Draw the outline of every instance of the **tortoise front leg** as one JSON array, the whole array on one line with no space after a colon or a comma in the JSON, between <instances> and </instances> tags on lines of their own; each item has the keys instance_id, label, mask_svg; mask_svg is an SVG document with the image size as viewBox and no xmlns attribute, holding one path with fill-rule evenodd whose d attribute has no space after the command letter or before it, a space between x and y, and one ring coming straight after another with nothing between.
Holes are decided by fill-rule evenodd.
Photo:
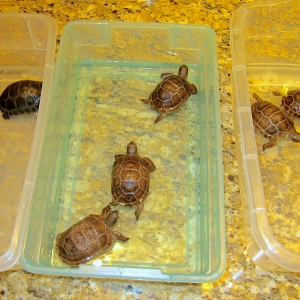
<instances>
[{"instance_id":1,"label":"tortoise front leg","mask_svg":"<svg viewBox=\"0 0 300 300\"><path fill-rule=\"evenodd\" d=\"M162 79L168 77L175 74L168 72L166 73L162 73L160 76Z\"/></svg>"},{"instance_id":2,"label":"tortoise front leg","mask_svg":"<svg viewBox=\"0 0 300 300\"><path fill-rule=\"evenodd\" d=\"M148 169L152 172L156 170L156 168L153 162L148 158L143 158L143 159L148 167Z\"/></svg>"},{"instance_id":3,"label":"tortoise front leg","mask_svg":"<svg viewBox=\"0 0 300 300\"><path fill-rule=\"evenodd\" d=\"M7 114L9 113L3 113L2 118L3 116L4 120L6 120L10 119L9 115Z\"/></svg>"},{"instance_id":4,"label":"tortoise front leg","mask_svg":"<svg viewBox=\"0 0 300 300\"><path fill-rule=\"evenodd\" d=\"M266 149L271 148L277 145L277 139L273 139L268 142L262 145L263 151Z\"/></svg>"},{"instance_id":5,"label":"tortoise front leg","mask_svg":"<svg viewBox=\"0 0 300 300\"><path fill-rule=\"evenodd\" d=\"M262 98L261 98L255 93L252 94L254 99L258 102L263 102Z\"/></svg>"},{"instance_id":6,"label":"tortoise front leg","mask_svg":"<svg viewBox=\"0 0 300 300\"><path fill-rule=\"evenodd\" d=\"M101 217L104 218L106 217L111 210L110 204L108 204L108 205L104 207L101 213ZM91 215L98 216L94 214L93 214Z\"/></svg>"},{"instance_id":7,"label":"tortoise front leg","mask_svg":"<svg viewBox=\"0 0 300 300\"><path fill-rule=\"evenodd\" d=\"M118 240L124 242L128 241L129 239L130 238L126 237L117 231L114 231L114 237Z\"/></svg>"},{"instance_id":8,"label":"tortoise front leg","mask_svg":"<svg viewBox=\"0 0 300 300\"><path fill-rule=\"evenodd\" d=\"M198 91L197 90L196 86L193 84L189 84L189 88L192 94L197 94Z\"/></svg>"}]
</instances>

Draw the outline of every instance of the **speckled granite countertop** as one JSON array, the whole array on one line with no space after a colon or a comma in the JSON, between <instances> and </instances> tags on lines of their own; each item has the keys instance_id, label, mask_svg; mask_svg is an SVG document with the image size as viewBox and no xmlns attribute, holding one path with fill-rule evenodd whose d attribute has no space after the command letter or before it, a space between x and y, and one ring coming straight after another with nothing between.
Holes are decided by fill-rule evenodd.
<instances>
[{"instance_id":1,"label":"speckled granite countertop","mask_svg":"<svg viewBox=\"0 0 300 300\"><path fill-rule=\"evenodd\" d=\"M0 299L7 299L220 299L299 299L300 289L300 274L270 272L261 269L251 262L247 254L244 237L243 218L239 196L239 191L233 122L232 103L230 88L231 58L229 39L229 21L232 14L242 3L251 1L229 0L208 0L204 1L188 0L153 0L123 1L101 0L55 1L51 0L35 1L28 0L20 1L11 1L5 0L0 2L0 12L35 13L47 14L55 18L58 24L58 45L63 26L70 21L80 19L98 19L132 21L161 22L172 22L209 25L217 32L222 122L226 220L227 258L227 267L222 277L217 282L206 284L185 284L96 279L46 276L31 274L25 271L11 271L0 273Z\"/></svg>"}]
</instances>

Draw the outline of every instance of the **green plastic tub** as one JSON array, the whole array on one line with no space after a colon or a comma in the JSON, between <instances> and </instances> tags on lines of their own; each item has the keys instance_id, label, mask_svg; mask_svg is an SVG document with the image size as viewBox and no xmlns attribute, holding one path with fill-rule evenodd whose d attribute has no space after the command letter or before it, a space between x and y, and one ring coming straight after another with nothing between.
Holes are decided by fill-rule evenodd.
<instances>
[{"instance_id":1,"label":"green plastic tub","mask_svg":"<svg viewBox=\"0 0 300 300\"><path fill-rule=\"evenodd\" d=\"M77 21L67 24L63 31L54 73L46 127L30 215L24 252L22 258L22 265L31 272L60 275L120 278L147 280L187 282L211 282L220 277L225 267L225 234L219 92L215 33L210 27L191 25L110 22L100 21ZM133 140L138 146L139 155L150 158L156 166L156 171L151 174L150 191L140 218L137 222L134 215L135 208L118 205L119 217L118 231L131 239L125 243L116 243L112 251L87 264L82 264L76 269L61 262L55 250L55 239L58 234L88 215L98 213L112 200L111 189L111 172L115 154L125 154L127 144ZM192 96L181 108L158 123L153 124L158 113L139 99L147 97L160 81L160 74L166 72L177 73L180 64L186 64L189 68L188 80L197 86L198 94Z\"/></svg>"}]
</instances>

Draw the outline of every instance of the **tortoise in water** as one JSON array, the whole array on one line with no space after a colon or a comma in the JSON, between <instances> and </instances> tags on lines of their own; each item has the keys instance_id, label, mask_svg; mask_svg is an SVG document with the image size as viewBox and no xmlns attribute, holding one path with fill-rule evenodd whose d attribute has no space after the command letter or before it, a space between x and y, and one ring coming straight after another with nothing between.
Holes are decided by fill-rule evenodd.
<instances>
[{"instance_id":1,"label":"tortoise in water","mask_svg":"<svg viewBox=\"0 0 300 300\"><path fill-rule=\"evenodd\" d=\"M143 158L138 155L136 143L130 142L127 146L127 154L115 155L115 161L112 170L112 181L111 188L113 199L110 205L117 205L119 204L127 206L137 206L137 210L135 212L136 219L138 220L144 206L144 202L148 194L149 189L150 173L154 171L156 168L153 162L147 158Z\"/></svg>"},{"instance_id":2,"label":"tortoise in water","mask_svg":"<svg viewBox=\"0 0 300 300\"><path fill-rule=\"evenodd\" d=\"M110 205L107 205L102 211L101 215L92 214L73 225L65 231L57 235L56 242L56 251L61 260L73 267L78 267L79 264L87 262L95 258L112 249L113 245L114 239L125 242L130 238L124 236L117 231L111 229L116 224L118 217L118 210L112 211Z\"/></svg>"},{"instance_id":3,"label":"tortoise in water","mask_svg":"<svg viewBox=\"0 0 300 300\"><path fill-rule=\"evenodd\" d=\"M186 80L188 75L188 67L185 65L181 65L179 69L178 75L170 73L164 73L160 75L163 79L156 87L150 95L148 99L141 99L141 101L147 104L150 103L151 106L159 112L162 114L156 118L155 123L159 122L169 114L179 109L188 99L191 94L197 94L197 89L195 85L190 83Z\"/></svg>"},{"instance_id":4,"label":"tortoise in water","mask_svg":"<svg viewBox=\"0 0 300 300\"><path fill-rule=\"evenodd\" d=\"M257 100L253 105L252 103L251 109L254 126L261 132L263 136L269 139L269 142L262 145L263 150L274 147L277 143L277 139L284 136L295 142L300 142L300 134L295 130L294 124L284 112L279 108L273 104L267 101L263 101L258 95L254 94L253 93L253 97Z\"/></svg>"},{"instance_id":5,"label":"tortoise in water","mask_svg":"<svg viewBox=\"0 0 300 300\"><path fill-rule=\"evenodd\" d=\"M4 90L0 97L0 109L3 113L2 117L6 120L10 118L10 115L17 115L27 113L34 112L38 110L41 96L42 82L36 81L27 80L23 80L11 84Z\"/></svg>"}]
</instances>

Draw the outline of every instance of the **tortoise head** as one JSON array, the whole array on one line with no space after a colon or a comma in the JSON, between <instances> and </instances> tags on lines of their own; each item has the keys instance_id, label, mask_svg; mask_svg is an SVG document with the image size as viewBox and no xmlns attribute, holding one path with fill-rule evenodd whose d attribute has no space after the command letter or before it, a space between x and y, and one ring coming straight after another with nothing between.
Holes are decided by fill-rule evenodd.
<instances>
[{"instance_id":1,"label":"tortoise head","mask_svg":"<svg viewBox=\"0 0 300 300\"><path fill-rule=\"evenodd\" d=\"M106 215L104 219L105 219L105 223L108 227L112 227L116 224L118 217L118 211L116 210L112 211L109 211L107 215Z\"/></svg>"},{"instance_id":2,"label":"tortoise head","mask_svg":"<svg viewBox=\"0 0 300 300\"><path fill-rule=\"evenodd\" d=\"M137 155L137 147L135 143L134 142L130 142L127 146L127 154L131 156L133 155Z\"/></svg>"},{"instance_id":3,"label":"tortoise head","mask_svg":"<svg viewBox=\"0 0 300 300\"><path fill-rule=\"evenodd\" d=\"M289 137L292 141L296 142L300 142L300 133L299 133L295 131L291 131L290 133L289 131Z\"/></svg>"},{"instance_id":4,"label":"tortoise head","mask_svg":"<svg viewBox=\"0 0 300 300\"><path fill-rule=\"evenodd\" d=\"M181 65L179 69L178 75L185 79L187 78L188 74L188 67L185 65Z\"/></svg>"},{"instance_id":5,"label":"tortoise head","mask_svg":"<svg viewBox=\"0 0 300 300\"><path fill-rule=\"evenodd\" d=\"M102 211L101 216L105 221L106 225L109 227L113 227L117 221L118 217L118 212L117 210L113 211L111 210L111 206L110 204L106 206L105 206Z\"/></svg>"}]
</instances>

